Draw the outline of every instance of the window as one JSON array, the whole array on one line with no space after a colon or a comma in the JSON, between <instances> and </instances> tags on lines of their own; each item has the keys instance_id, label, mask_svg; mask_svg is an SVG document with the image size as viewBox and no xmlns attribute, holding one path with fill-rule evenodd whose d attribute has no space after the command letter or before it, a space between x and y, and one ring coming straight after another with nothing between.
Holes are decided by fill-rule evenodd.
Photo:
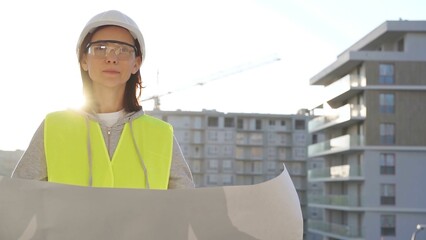
<instances>
[{"instance_id":1,"label":"window","mask_svg":"<svg viewBox=\"0 0 426 240\"><path fill-rule=\"evenodd\" d=\"M238 159L243 159L245 156L245 149L242 147L237 147L235 151L235 157Z\"/></svg>"},{"instance_id":2,"label":"window","mask_svg":"<svg viewBox=\"0 0 426 240\"><path fill-rule=\"evenodd\" d=\"M286 125L286 121L285 120L281 120L281 126L285 126Z\"/></svg>"},{"instance_id":3,"label":"window","mask_svg":"<svg viewBox=\"0 0 426 240\"><path fill-rule=\"evenodd\" d=\"M254 144L259 145L263 144L263 134L261 133L253 133L249 135L249 140L250 144Z\"/></svg>"},{"instance_id":4,"label":"window","mask_svg":"<svg viewBox=\"0 0 426 240\"><path fill-rule=\"evenodd\" d=\"M380 125L380 143L383 144L395 144L395 124L389 123L383 123L381 124Z\"/></svg>"},{"instance_id":5,"label":"window","mask_svg":"<svg viewBox=\"0 0 426 240\"><path fill-rule=\"evenodd\" d=\"M269 120L269 125L271 126L275 126L275 120Z\"/></svg>"},{"instance_id":6,"label":"window","mask_svg":"<svg viewBox=\"0 0 426 240\"><path fill-rule=\"evenodd\" d=\"M207 176L207 183L210 184L217 184L218 180L218 175L216 174L211 174Z\"/></svg>"},{"instance_id":7,"label":"window","mask_svg":"<svg viewBox=\"0 0 426 240\"><path fill-rule=\"evenodd\" d=\"M395 173L395 154L391 153L381 153L380 156L380 174L385 175L394 175Z\"/></svg>"},{"instance_id":8,"label":"window","mask_svg":"<svg viewBox=\"0 0 426 240\"><path fill-rule=\"evenodd\" d=\"M316 134L312 134L312 144L318 143L318 135Z\"/></svg>"},{"instance_id":9,"label":"window","mask_svg":"<svg viewBox=\"0 0 426 240\"><path fill-rule=\"evenodd\" d=\"M182 134L184 135L183 138L184 142L188 142L190 138L190 136L189 132L186 132L186 131Z\"/></svg>"},{"instance_id":10,"label":"window","mask_svg":"<svg viewBox=\"0 0 426 240\"><path fill-rule=\"evenodd\" d=\"M396 222L395 215L382 215L381 218L381 236L395 236L396 234L395 228L396 224Z\"/></svg>"},{"instance_id":11,"label":"window","mask_svg":"<svg viewBox=\"0 0 426 240\"><path fill-rule=\"evenodd\" d=\"M222 178L223 185L232 185L233 183L233 176L231 175L223 175Z\"/></svg>"},{"instance_id":12,"label":"window","mask_svg":"<svg viewBox=\"0 0 426 240\"><path fill-rule=\"evenodd\" d=\"M276 162L274 161L268 161L267 164L267 169L270 171L275 171L276 167Z\"/></svg>"},{"instance_id":13,"label":"window","mask_svg":"<svg viewBox=\"0 0 426 240\"><path fill-rule=\"evenodd\" d=\"M224 121L225 127L233 127L235 126L234 122L234 118L226 117L225 118L225 123Z\"/></svg>"},{"instance_id":14,"label":"window","mask_svg":"<svg viewBox=\"0 0 426 240\"><path fill-rule=\"evenodd\" d=\"M395 95L392 93L383 93L379 95L380 111L382 113L394 113L395 111Z\"/></svg>"},{"instance_id":15,"label":"window","mask_svg":"<svg viewBox=\"0 0 426 240\"><path fill-rule=\"evenodd\" d=\"M255 162L245 162L244 165L244 172L247 173L262 173L263 167L263 166L261 161L257 161Z\"/></svg>"},{"instance_id":16,"label":"window","mask_svg":"<svg viewBox=\"0 0 426 240\"><path fill-rule=\"evenodd\" d=\"M403 52L404 50L404 38L400 39L397 43L397 51Z\"/></svg>"},{"instance_id":17,"label":"window","mask_svg":"<svg viewBox=\"0 0 426 240\"><path fill-rule=\"evenodd\" d=\"M193 117L192 120L193 125L192 127L196 129L199 129L203 127L202 124L203 122L201 117Z\"/></svg>"},{"instance_id":18,"label":"window","mask_svg":"<svg viewBox=\"0 0 426 240\"><path fill-rule=\"evenodd\" d=\"M260 120L256 120L255 122L255 126L256 130L261 130L262 128L262 123L261 125L262 121Z\"/></svg>"},{"instance_id":19,"label":"window","mask_svg":"<svg viewBox=\"0 0 426 240\"><path fill-rule=\"evenodd\" d=\"M394 84L394 66L391 64L380 64L379 67L379 83L382 84Z\"/></svg>"},{"instance_id":20,"label":"window","mask_svg":"<svg viewBox=\"0 0 426 240\"><path fill-rule=\"evenodd\" d=\"M304 130L305 128L305 120L296 120L295 123L295 129L300 130Z\"/></svg>"},{"instance_id":21,"label":"window","mask_svg":"<svg viewBox=\"0 0 426 240\"><path fill-rule=\"evenodd\" d=\"M222 163L222 167L225 171L225 169L228 170L232 170L232 160L223 160Z\"/></svg>"},{"instance_id":22,"label":"window","mask_svg":"<svg viewBox=\"0 0 426 240\"><path fill-rule=\"evenodd\" d=\"M211 127L218 127L218 117L208 117L208 126Z\"/></svg>"},{"instance_id":23,"label":"window","mask_svg":"<svg viewBox=\"0 0 426 240\"><path fill-rule=\"evenodd\" d=\"M279 148L278 155L279 160L287 160L287 154L288 156L286 149L284 148Z\"/></svg>"},{"instance_id":24,"label":"window","mask_svg":"<svg viewBox=\"0 0 426 240\"><path fill-rule=\"evenodd\" d=\"M269 144L274 144L276 140L276 136L275 133L268 133L268 139L267 137L268 143Z\"/></svg>"},{"instance_id":25,"label":"window","mask_svg":"<svg viewBox=\"0 0 426 240\"><path fill-rule=\"evenodd\" d=\"M236 135L236 144L244 144L248 143L248 137L245 133L237 132Z\"/></svg>"},{"instance_id":26,"label":"window","mask_svg":"<svg viewBox=\"0 0 426 240\"><path fill-rule=\"evenodd\" d=\"M201 131L192 131L192 142L195 143L201 143L203 139L204 136L203 136Z\"/></svg>"},{"instance_id":27,"label":"window","mask_svg":"<svg viewBox=\"0 0 426 240\"><path fill-rule=\"evenodd\" d=\"M272 147L269 147L267 150L268 156L273 159L275 159L276 155L277 157L277 152L276 148Z\"/></svg>"},{"instance_id":28,"label":"window","mask_svg":"<svg viewBox=\"0 0 426 240\"><path fill-rule=\"evenodd\" d=\"M306 148L293 148L293 158L296 160L298 160L306 158Z\"/></svg>"},{"instance_id":29,"label":"window","mask_svg":"<svg viewBox=\"0 0 426 240\"><path fill-rule=\"evenodd\" d=\"M232 142L230 141L234 142L234 133L232 132L225 132L225 140L228 142Z\"/></svg>"},{"instance_id":30,"label":"window","mask_svg":"<svg viewBox=\"0 0 426 240\"><path fill-rule=\"evenodd\" d=\"M211 169L218 169L218 160L214 159L212 159L208 161L208 168Z\"/></svg>"},{"instance_id":31,"label":"window","mask_svg":"<svg viewBox=\"0 0 426 240\"><path fill-rule=\"evenodd\" d=\"M231 144L231 146L228 145L224 147L224 156L228 157L232 157L234 156L233 152L234 154L234 148Z\"/></svg>"},{"instance_id":32,"label":"window","mask_svg":"<svg viewBox=\"0 0 426 240\"><path fill-rule=\"evenodd\" d=\"M216 156L218 152L218 147L216 146L207 146L207 155L210 156Z\"/></svg>"},{"instance_id":33,"label":"window","mask_svg":"<svg viewBox=\"0 0 426 240\"><path fill-rule=\"evenodd\" d=\"M294 136L294 144L297 145L306 145L306 135L303 133L295 133Z\"/></svg>"},{"instance_id":34,"label":"window","mask_svg":"<svg viewBox=\"0 0 426 240\"><path fill-rule=\"evenodd\" d=\"M244 128L243 119L237 119L237 128L239 129L243 129Z\"/></svg>"},{"instance_id":35,"label":"window","mask_svg":"<svg viewBox=\"0 0 426 240\"><path fill-rule=\"evenodd\" d=\"M216 142L218 139L218 132L212 131L208 131L208 140L212 142Z\"/></svg>"},{"instance_id":36,"label":"window","mask_svg":"<svg viewBox=\"0 0 426 240\"><path fill-rule=\"evenodd\" d=\"M380 198L381 205L395 205L395 184L381 184L381 200Z\"/></svg>"},{"instance_id":37,"label":"window","mask_svg":"<svg viewBox=\"0 0 426 240\"><path fill-rule=\"evenodd\" d=\"M200 160L192 160L191 168L193 172L200 172L201 170L201 164Z\"/></svg>"},{"instance_id":38,"label":"window","mask_svg":"<svg viewBox=\"0 0 426 240\"><path fill-rule=\"evenodd\" d=\"M250 155L251 159L262 159L263 157L263 148L261 147L251 147L250 151Z\"/></svg>"},{"instance_id":39,"label":"window","mask_svg":"<svg viewBox=\"0 0 426 240\"><path fill-rule=\"evenodd\" d=\"M302 164L300 163L296 163L298 162L292 164L292 173L297 174L302 174Z\"/></svg>"},{"instance_id":40,"label":"window","mask_svg":"<svg viewBox=\"0 0 426 240\"><path fill-rule=\"evenodd\" d=\"M198 158L200 158L202 153L200 150L200 147L196 146L195 147L194 149L193 149L191 157Z\"/></svg>"}]
</instances>

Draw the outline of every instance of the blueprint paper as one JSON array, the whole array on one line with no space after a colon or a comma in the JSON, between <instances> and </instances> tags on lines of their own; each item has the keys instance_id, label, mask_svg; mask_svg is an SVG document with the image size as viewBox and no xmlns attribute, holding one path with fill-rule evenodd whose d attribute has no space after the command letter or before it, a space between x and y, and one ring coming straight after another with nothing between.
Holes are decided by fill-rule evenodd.
<instances>
[{"instance_id":1,"label":"blueprint paper","mask_svg":"<svg viewBox=\"0 0 426 240\"><path fill-rule=\"evenodd\" d=\"M39 240L90 240L96 239L111 240L151 239L156 240L181 240L230 239L234 240L245 239L276 239L301 240L303 235L303 221L298 196L286 169L280 175L266 182L254 185L217 187L175 190L118 189L81 187L37 181L0 177L0 239Z\"/></svg>"}]
</instances>

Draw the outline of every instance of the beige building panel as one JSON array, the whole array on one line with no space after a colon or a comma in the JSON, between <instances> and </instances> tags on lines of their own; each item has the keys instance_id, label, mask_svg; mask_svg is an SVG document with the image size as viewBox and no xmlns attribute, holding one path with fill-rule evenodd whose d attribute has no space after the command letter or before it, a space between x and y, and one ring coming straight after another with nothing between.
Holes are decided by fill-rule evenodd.
<instances>
[{"instance_id":1,"label":"beige building panel","mask_svg":"<svg viewBox=\"0 0 426 240\"><path fill-rule=\"evenodd\" d=\"M390 64L394 65L395 81L395 85L405 85L403 86L412 85L425 85L426 73L426 62L400 62L390 61L388 62L384 61L379 62L364 62L366 76L368 85L379 85L379 64Z\"/></svg>"},{"instance_id":2,"label":"beige building panel","mask_svg":"<svg viewBox=\"0 0 426 240\"><path fill-rule=\"evenodd\" d=\"M426 80L426 63L424 62L397 62L395 66L395 75L396 83L400 85L423 85L424 87Z\"/></svg>"},{"instance_id":3,"label":"beige building panel","mask_svg":"<svg viewBox=\"0 0 426 240\"><path fill-rule=\"evenodd\" d=\"M381 145L380 140L380 123L396 123L395 128L395 135L396 141L395 145L410 146L426 146L426 104L418 104L421 103L426 103L426 95L424 91L392 91L395 93L395 113L384 114L380 113L379 94L384 93L393 92L391 91L368 91L364 94L367 100L367 118L365 126L366 128L366 145Z\"/></svg>"}]
</instances>

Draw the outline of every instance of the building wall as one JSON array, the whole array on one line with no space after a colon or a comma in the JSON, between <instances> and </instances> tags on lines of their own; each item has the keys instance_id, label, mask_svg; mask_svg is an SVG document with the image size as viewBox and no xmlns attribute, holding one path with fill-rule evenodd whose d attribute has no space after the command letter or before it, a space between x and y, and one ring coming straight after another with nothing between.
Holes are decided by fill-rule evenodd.
<instances>
[{"instance_id":1,"label":"building wall","mask_svg":"<svg viewBox=\"0 0 426 240\"><path fill-rule=\"evenodd\" d=\"M380 185L382 183L391 183L396 184L396 197L395 205L391 206L397 208L409 208L416 209L425 208L426 198L426 194L423 190L424 188L422 183L426 182L426 174L423 173L426 168L425 153L424 151L397 151L390 149L392 150L374 151L365 151L365 157L368 161L363 170L363 175L368 181L364 181L362 195L364 196L362 206L367 207L380 207L380 196L381 192ZM384 175L380 173L380 153L395 153L395 175Z\"/></svg>"},{"instance_id":2,"label":"building wall","mask_svg":"<svg viewBox=\"0 0 426 240\"><path fill-rule=\"evenodd\" d=\"M420 86L425 84L426 74L426 63L410 62L398 62L394 64L395 68L395 79L394 90L385 89L383 90L368 90L364 93L366 98L367 108L366 132L368 133L366 141L367 145L380 145L380 123L395 123L395 134L396 140L395 145L412 146L425 146L426 144L426 129L423 122L426 122L426 104L418 104L426 101L426 95L424 91L408 90L403 90L398 87L405 86ZM395 94L395 114L387 113L385 114L380 112L379 95L382 93L391 93ZM367 66L367 77L369 84L377 84L379 63L375 62L365 64Z\"/></svg>"},{"instance_id":3,"label":"building wall","mask_svg":"<svg viewBox=\"0 0 426 240\"><path fill-rule=\"evenodd\" d=\"M381 237L381 216L389 214L389 213L380 212L374 211L369 211L365 213L363 227L364 239L375 239L396 240L400 240L411 239L412 233L416 230L415 226L420 223L424 222L425 218L425 214L407 213L401 213L396 216L396 226L395 230L396 236L389 236ZM423 239L419 233L417 240Z\"/></svg>"},{"instance_id":4,"label":"building wall","mask_svg":"<svg viewBox=\"0 0 426 240\"><path fill-rule=\"evenodd\" d=\"M362 63L365 68L365 72L367 81L367 85L371 86L375 85L388 86L390 85L384 85L379 83L379 64L390 64L394 65L395 81L395 85L401 85L405 86L416 85L425 85L426 69L426 62L406 61L403 62L399 61L393 61L390 59L387 61L369 61Z\"/></svg>"},{"instance_id":5,"label":"building wall","mask_svg":"<svg viewBox=\"0 0 426 240\"><path fill-rule=\"evenodd\" d=\"M426 168L426 130L424 126L426 121L426 87L426 30L424 22L407 22L384 22L381 29L364 37L343 54L339 55L337 60L311 79L312 83L326 86L326 91L332 91L334 94L325 95L323 107L338 110L340 106L365 104L367 112L365 118L356 119L320 126L321 119L333 118L333 115L327 115L312 122L314 134L322 133L326 140L314 146L312 153L314 157L322 156L324 160L324 179L318 178L322 172L316 171L316 178L307 184L320 183L324 186L323 198L333 201L318 204L317 198L309 202L310 213L323 210L322 221L311 221L309 238L315 239L322 234L324 239L339 239L330 236L340 236L344 239L409 239L417 224L424 223L426 219L426 193L422 192L426 176L424 172ZM360 168L359 176L344 178L332 177L330 166L339 166L350 165L350 169ZM379 82L380 72L380 64L391 64L394 68L394 84L384 84ZM394 112L384 113L379 99L384 92L394 94ZM381 123L395 123L395 143L383 141L392 139L381 137ZM364 137L365 141L356 142L328 141L343 135L358 136ZM385 153L395 155L395 174L388 158L387 166L382 165L384 161L381 155ZM395 219L394 227L383 228L384 218ZM339 202L340 198L354 200L360 204L346 206L344 202ZM319 146L325 146L322 153ZM393 30L379 32L388 28ZM401 27L399 31L395 29ZM313 206L322 210L317 210Z\"/></svg>"},{"instance_id":6,"label":"building wall","mask_svg":"<svg viewBox=\"0 0 426 240\"><path fill-rule=\"evenodd\" d=\"M302 192L306 189L306 163L307 153L306 148L310 140L306 125L308 117L303 115L244 114L232 113L227 114L214 111L192 112L174 111L154 111L148 113L171 123L174 127L174 132L179 142L184 155L193 171L194 178L198 187L226 185L242 185L259 183L270 179L281 173L285 164L295 184L297 190L301 190L301 197L306 198Z\"/></svg>"},{"instance_id":7,"label":"building wall","mask_svg":"<svg viewBox=\"0 0 426 240\"><path fill-rule=\"evenodd\" d=\"M404 38L404 41L405 45L404 50L408 53L413 53L413 55L417 55L422 52L426 52L426 45L424 44L426 41L426 37L424 33L407 33Z\"/></svg>"}]
</instances>

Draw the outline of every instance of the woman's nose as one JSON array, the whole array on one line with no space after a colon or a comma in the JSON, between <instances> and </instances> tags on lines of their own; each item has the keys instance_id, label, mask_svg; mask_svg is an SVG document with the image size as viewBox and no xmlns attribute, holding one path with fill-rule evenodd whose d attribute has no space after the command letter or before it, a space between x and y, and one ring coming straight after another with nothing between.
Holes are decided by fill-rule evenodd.
<instances>
[{"instance_id":1,"label":"woman's nose","mask_svg":"<svg viewBox=\"0 0 426 240\"><path fill-rule=\"evenodd\" d=\"M105 61L108 63L114 63L114 64L118 63L118 57L115 51L114 50L110 50L106 55L105 57Z\"/></svg>"}]
</instances>

